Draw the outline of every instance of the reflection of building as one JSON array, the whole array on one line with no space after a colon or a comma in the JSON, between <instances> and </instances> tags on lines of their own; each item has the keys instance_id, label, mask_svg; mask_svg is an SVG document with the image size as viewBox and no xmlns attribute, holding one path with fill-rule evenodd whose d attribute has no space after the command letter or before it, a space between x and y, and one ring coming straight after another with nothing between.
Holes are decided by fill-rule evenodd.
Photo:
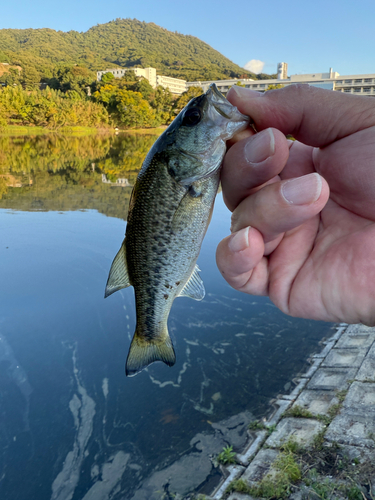
<instances>
[{"instance_id":1,"label":"reflection of building","mask_svg":"<svg viewBox=\"0 0 375 500\"><path fill-rule=\"evenodd\" d=\"M129 182L127 178L120 178L115 180L117 181L113 182L109 180L108 180L105 174L102 174L102 182L108 184L115 186L127 187L132 185Z\"/></svg>"},{"instance_id":2,"label":"reflection of building","mask_svg":"<svg viewBox=\"0 0 375 500\"><path fill-rule=\"evenodd\" d=\"M120 78L124 76L126 72L131 70L134 71L136 76L145 78L149 81L150 85L154 88L159 85L170 90L173 94L180 94L186 91L186 81L184 80L162 75L156 75L156 68L120 68L108 69L104 71L97 71L97 80L101 81L103 75L107 73L112 73L115 78Z\"/></svg>"},{"instance_id":3,"label":"reflection of building","mask_svg":"<svg viewBox=\"0 0 375 500\"><path fill-rule=\"evenodd\" d=\"M28 186L32 185L33 183L32 179L24 177L19 178L21 177L20 176L16 177L10 174L6 174L4 175L0 175L0 178L4 179L6 187L10 187L19 188L19 187Z\"/></svg>"},{"instance_id":4,"label":"reflection of building","mask_svg":"<svg viewBox=\"0 0 375 500\"><path fill-rule=\"evenodd\" d=\"M292 84L303 83L318 87L336 91L360 95L375 96L375 74L349 75L341 76L330 68L330 71L326 73L319 73L299 75L292 75L283 79L255 80L224 80L205 82L187 82L187 86L200 86L205 92L208 88L209 84L215 83L220 91L225 93L234 85L239 81L243 85L248 88L262 92L266 91L270 85L280 85L287 86ZM286 66L285 71L287 67L286 63L278 63Z\"/></svg>"}]
</instances>

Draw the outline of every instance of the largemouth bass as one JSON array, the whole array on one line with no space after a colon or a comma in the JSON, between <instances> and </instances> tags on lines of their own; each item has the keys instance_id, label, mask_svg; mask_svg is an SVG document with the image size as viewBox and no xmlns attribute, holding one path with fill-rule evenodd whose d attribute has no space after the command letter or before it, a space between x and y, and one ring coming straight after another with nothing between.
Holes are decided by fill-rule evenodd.
<instances>
[{"instance_id":1,"label":"largemouth bass","mask_svg":"<svg viewBox=\"0 0 375 500\"><path fill-rule=\"evenodd\" d=\"M226 149L225 141L247 126L249 118L239 112L212 84L206 93L191 100L153 145L142 166L131 196L125 239L111 266L105 293L105 298L118 290L132 285L135 291L137 324L126 362L126 376L134 375L153 362L162 361L171 367L176 361L174 349L167 328L167 320L174 299L179 296L186 296L198 300L204 299L205 291L196 263L202 242L210 220L219 183L219 171Z\"/></svg>"}]
</instances>

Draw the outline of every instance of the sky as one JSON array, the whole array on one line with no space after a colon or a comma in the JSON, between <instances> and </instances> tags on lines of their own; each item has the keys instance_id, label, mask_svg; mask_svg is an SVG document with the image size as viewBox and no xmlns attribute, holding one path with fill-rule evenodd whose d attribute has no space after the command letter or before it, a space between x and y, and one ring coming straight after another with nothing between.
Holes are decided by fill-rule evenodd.
<instances>
[{"instance_id":1,"label":"sky","mask_svg":"<svg viewBox=\"0 0 375 500\"><path fill-rule=\"evenodd\" d=\"M0 28L24 29L29 28L48 28L64 31L74 30L82 32L97 24L103 24L117 18L134 18L141 21L152 22L169 30L198 37L240 66L250 68L257 72L276 73L277 62L288 62L288 75L327 72L331 68L342 75L375 73L375 0L365 0L356 3L350 0L304 0L297 2L284 2L280 0L267 0L263 2L248 0L191 0L183 2L167 0L122 0L66 0L62 3L43 0L18 0L14 2L2 2L0 14Z\"/></svg>"}]
</instances>

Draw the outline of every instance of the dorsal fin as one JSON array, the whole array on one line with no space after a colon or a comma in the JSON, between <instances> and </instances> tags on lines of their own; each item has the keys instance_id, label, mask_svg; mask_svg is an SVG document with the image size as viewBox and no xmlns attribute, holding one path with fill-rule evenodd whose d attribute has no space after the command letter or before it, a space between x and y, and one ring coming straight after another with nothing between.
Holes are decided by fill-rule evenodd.
<instances>
[{"instance_id":1,"label":"dorsal fin","mask_svg":"<svg viewBox=\"0 0 375 500\"><path fill-rule=\"evenodd\" d=\"M107 282L105 292L105 298L115 292L119 290L130 286L131 284L129 278L126 259L125 239L120 248L112 263Z\"/></svg>"},{"instance_id":2,"label":"dorsal fin","mask_svg":"<svg viewBox=\"0 0 375 500\"><path fill-rule=\"evenodd\" d=\"M195 267L189 279L181 291L178 296L184 296L189 297L196 300L202 300L205 295L205 291L203 282L197 271L200 271L199 267L196 264Z\"/></svg>"}]
</instances>

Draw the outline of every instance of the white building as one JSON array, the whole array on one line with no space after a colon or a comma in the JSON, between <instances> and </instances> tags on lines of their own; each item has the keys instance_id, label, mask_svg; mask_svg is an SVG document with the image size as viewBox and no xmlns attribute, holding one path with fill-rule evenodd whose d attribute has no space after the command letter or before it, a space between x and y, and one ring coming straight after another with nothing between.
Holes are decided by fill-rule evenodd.
<instances>
[{"instance_id":1,"label":"white building","mask_svg":"<svg viewBox=\"0 0 375 500\"><path fill-rule=\"evenodd\" d=\"M104 71L97 71L97 81L101 81L103 75L107 73L112 73L115 78L120 78L124 76L126 72L132 70L137 77L143 77L147 79L152 87L155 88L157 84L156 79L156 69L151 67L147 68L121 68L107 69Z\"/></svg>"},{"instance_id":2,"label":"white building","mask_svg":"<svg viewBox=\"0 0 375 500\"><path fill-rule=\"evenodd\" d=\"M192 86L197 86L202 88L205 93L211 84L215 83L219 91L226 93L231 87L239 82L247 88L250 82L254 82L254 79L230 79L226 80L210 81L206 81L186 82L187 89Z\"/></svg>"},{"instance_id":3,"label":"white building","mask_svg":"<svg viewBox=\"0 0 375 500\"><path fill-rule=\"evenodd\" d=\"M176 94L180 94L186 91L187 90L186 81L184 80L162 75L157 75L156 77L157 85L159 85L170 90L171 93Z\"/></svg>"},{"instance_id":4,"label":"white building","mask_svg":"<svg viewBox=\"0 0 375 500\"><path fill-rule=\"evenodd\" d=\"M257 80L223 80L207 82L187 82L187 86L200 86L205 92L211 83L215 83L221 92L226 93L231 86L235 85L238 81L246 87L255 90L262 92L266 91L270 85L281 85L285 86L300 83L305 83L314 86L331 90L359 95L375 96L375 74L349 75L340 76L340 74L333 71L331 67L328 73L317 73L311 74L286 76L284 71L280 74L287 77L282 79ZM285 65L287 63L280 63Z\"/></svg>"},{"instance_id":5,"label":"white building","mask_svg":"<svg viewBox=\"0 0 375 500\"><path fill-rule=\"evenodd\" d=\"M287 74L288 64L284 62L280 62L282 63L278 63L277 68L277 79L279 80L283 79L287 79Z\"/></svg>"},{"instance_id":6,"label":"white building","mask_svg":"<svg viewBox=\"0 0 375 500\"><path fill-rule=\"evenodd\" d=\"M103 75L109 72L113 74L115 78L120 78L124 76L126 72L130 70L134 71L137 77L143 77L147 79L152 87L155 88L159 85L170 90L174 94L180 94L186 91L187 89L185 80L175 78L167 76L160 75L156 75L156 69L150 67L145 69L141 68L120 68L108 69L104 71L97 71L97 80L101 81Z\"/></svg>"}]
</instances>

